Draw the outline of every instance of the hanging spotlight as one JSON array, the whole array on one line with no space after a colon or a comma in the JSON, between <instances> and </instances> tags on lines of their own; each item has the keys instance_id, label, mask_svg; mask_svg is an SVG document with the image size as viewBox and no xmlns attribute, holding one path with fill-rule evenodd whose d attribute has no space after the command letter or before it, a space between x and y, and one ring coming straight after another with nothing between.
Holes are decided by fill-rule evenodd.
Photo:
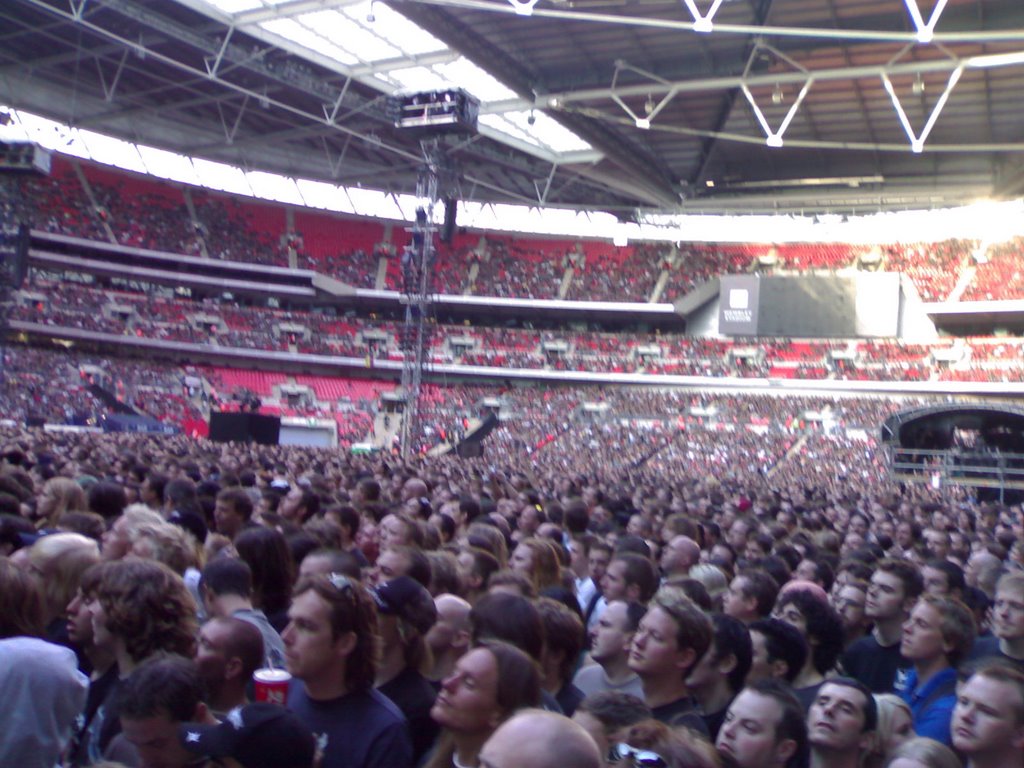
<instances>
[{"instance_id":1,"label":"hanging spotlight","mask_svg":"<svg viewBox=\"0 0 1024 768\"><path fill-rule=\"evenodd\" d=\"M772 103L777 105L782 103L784 96L783 90L779 84L776 84L771 96Z\"/></svg>"}]
</instances>

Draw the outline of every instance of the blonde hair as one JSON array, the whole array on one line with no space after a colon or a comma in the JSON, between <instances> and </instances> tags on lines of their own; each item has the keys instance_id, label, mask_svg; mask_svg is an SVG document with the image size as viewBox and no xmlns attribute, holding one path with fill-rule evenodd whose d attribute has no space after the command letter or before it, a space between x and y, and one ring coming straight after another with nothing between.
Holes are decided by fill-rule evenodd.
<instances>
[{"instance_id":1,"label":"blonde hair","mask_svg":"<svg viewBox=\"0 0 1024 768\"><path fill-rule=\"evenodd\" d=\"M41 537L31 547L28 552L29 563L40 576L47 623L64 614L67 606L77 591L83 573L100 560L99 546L95 540L76 533L58 533Z\"/></svg>"},{"instance_id":2,"label":"blonde hair","mask_svg":"<svg viewBox=\"0 0 1024 768\"><path fill-rule=\"evenodd\" d=\"M43 492L52 493L56 500L56 504L53 510L45 520L41 521L41 528L56 528L57 522L62 514L67 511L88 511L88 500L85 492L76 481L68 477L56 476L47 481L43 487Z\"/></svg>"},{"instance_id":3,"label":"blonde hair","mask_svg":"<svg viewBox=\"0 0 1024 768\"><path fill-rule=\"evenodd\" d=\"M913 720L912 712L908 703L895 694L874 694L877 711L877 725L872 737L871 744L867 751L864 765L869 766L880 766L890 755L886 754L886 746L893 733L895 715L898 710L903 710L912 724Z\"/></svg>"},{"instance_id":4,"label":"blonde hair","mask_svg":"<svg viewBox=\"0 0 1024 768\"><path fill-rule=\"evenodd\" d=\"M201 565L194 537L179 526L164 522L156 524L141 523L132 530L131 541L131 554L162 563L179 575L183 575L189 567L197 568Z\"/></svg>"},{"instance_id":5,"label":"blonde hair","mask_svg":"<svg viewBox=\"0 0 1024 768\"><path fill-rule=\"evenodd\" d=\"M943 744L930 738L916 737L904 743L891 754L884 766L889 766L901 757L915 760L931 768L961 768L962 764L959 759L951 749Z\"/></svg>"}]
</instances>

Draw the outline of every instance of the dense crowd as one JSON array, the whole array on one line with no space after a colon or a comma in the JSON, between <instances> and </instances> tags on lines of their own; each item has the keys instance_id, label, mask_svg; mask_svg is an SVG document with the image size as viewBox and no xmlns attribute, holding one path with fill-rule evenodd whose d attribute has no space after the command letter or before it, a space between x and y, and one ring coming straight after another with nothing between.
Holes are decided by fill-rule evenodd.
<instances>
[{"instance_id":1,"label":"dense crowd","mask_svg":"<svg viewBox=\"0 0 1024 768\"><path fill-rule=\"evenodd\" d=\"M431 288L441 293L523 298L616 301L674 301L704 282L722 274L762 271L796 272L880 269L906 274L925 301L1018 299L1023 238L993 246L981 264L974 265L972 241L952 240L939 243L896 243L874 248L836 244L734 244L726 243L632 244L620 248L596 241L548 240L492 234L460 235L453 246L440 246ZM290 227L283 206L197 190L57 158L53 176L26 180L21 186L29 219L39 229L131 246L215 258L312 269L356 287L402 290L401 256L411 237L405 228L395 227L387 237L381 222L338 218L310 210L294 212L295 225ZM953 295L963 279L962 296Z\"/></svg>"},{"instance_id":2,"label":"dense crowd","mask_svg":"<svg viewBox=\"0 0 1024 768\"><path fill-rule=\"evenodd\" d=\"M1004 767L1024 761L1024 522L1020 506L977 501L970 488L894 482L873 434L886 415L919 401L614 389L506 389L428 387L425 415L469 414L484 400L501 402L502 422L479 459L443 457L403 463L392 455L360 456L312 448L215 443L182 436L51 432L10 425L0 432L0 629L0 765L211 767L226 757L247 768L376 766L596 768L619 763L647 768ZM162 376L120 365L104 374L171 386Z\"/></svg>"},{"instance_id":3,"label":"dense crowd","mask_svg":"<svg viewBox=\"0 0 1024 768\"><path fill-rule=\"evenodd\" d=\"M764 338L705 339L676 334L631 334L439 324L431 326L429 360L473 366L576 371L736 377L905 381L925 380L968 381L1018 381L1024 378L1024 346L1013 338L939 339L931 344L909 344L896 340L836 340L813 342ZM11 320L156 340L177 341L215 346L401 361L400 322L381 319L328 317L320 313L239 306L233 302L212 300L190 301L158 289L148 293L105 290L34 272L8 315Z\"/></svg>"}]
</instances>

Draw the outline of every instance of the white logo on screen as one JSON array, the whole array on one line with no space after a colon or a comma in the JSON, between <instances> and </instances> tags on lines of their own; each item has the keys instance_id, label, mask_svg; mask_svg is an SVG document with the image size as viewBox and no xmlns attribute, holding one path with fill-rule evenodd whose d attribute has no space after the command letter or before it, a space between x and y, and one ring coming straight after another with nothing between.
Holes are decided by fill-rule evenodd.
<instances>
[{"instance_id":1,"label":"white logo on screen","mask_svg":"<svg viewBox=\"0 0 1024 768\"><path fill-rule=\"evenodd\" d=\"M747 309L749 306L749 291L746 289L731 289L729 296L729 305L730 309Z\"/></svg>"}]
</instances>

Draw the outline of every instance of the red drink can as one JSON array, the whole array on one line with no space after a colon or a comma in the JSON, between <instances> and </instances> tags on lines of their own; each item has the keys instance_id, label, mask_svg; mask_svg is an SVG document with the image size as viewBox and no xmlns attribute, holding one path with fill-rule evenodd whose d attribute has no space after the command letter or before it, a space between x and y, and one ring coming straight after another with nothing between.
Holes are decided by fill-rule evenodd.
<instances>
[{"instance_id":1,"label":"red drink can","mask_svg":"<svg viewBox=\"0 0 1024 768\"><path fill-rule=\"evenodd\" d=\"M292 676L286 670L266 668L256 670L253 675L256 702L266 702L282 706L286 705L288 687Z\"/></svg>"}]
</instances>

